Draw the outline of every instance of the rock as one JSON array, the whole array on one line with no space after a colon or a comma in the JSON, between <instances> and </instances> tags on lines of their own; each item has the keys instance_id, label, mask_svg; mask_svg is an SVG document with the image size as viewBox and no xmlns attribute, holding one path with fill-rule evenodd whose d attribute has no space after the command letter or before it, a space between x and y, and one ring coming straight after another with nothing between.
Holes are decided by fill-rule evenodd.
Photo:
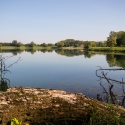
<instances>
[{"instance_id":1,"label":"rock","mask_svg":"<svg viewBox=\"0 0 125 125\"><path fill-rule=\"evenodd\" d=\"M0 101L0 105L7 105L9 104L5 101L2 101L1 103Z\"/></svg>"}]
</instances>

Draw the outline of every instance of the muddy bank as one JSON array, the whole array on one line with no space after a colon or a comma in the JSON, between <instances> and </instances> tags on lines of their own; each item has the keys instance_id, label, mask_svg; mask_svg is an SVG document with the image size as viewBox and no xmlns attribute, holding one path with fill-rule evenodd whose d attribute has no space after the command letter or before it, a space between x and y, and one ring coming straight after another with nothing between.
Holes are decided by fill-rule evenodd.
<instances>
[{"instance_id":1,"label":"muddy bank","mask_svg":"<svg viewBox=\"0 0 125 125\"><path fill-rule=\"evenodd\" d=\"M71 93L60 90L55 90L36 88L28 88L17 87L13 88L9 88L6 92L0 93L0 121L2 125L6 125L10 120L11 119L15 117L24 124L28 123L30 124L35 123L54 122L65 121L69 122L74 121L80 122L83 120L88 120L92 111L93 111L94 107L98 108L102 114L106 113L110 113L108 109L107 104L96 100L96 99L89 98L84 95L80 93ZM117 112L125 112L124 108L116 106L114 106L114 110Z\"/></svg>"}]
</instances>

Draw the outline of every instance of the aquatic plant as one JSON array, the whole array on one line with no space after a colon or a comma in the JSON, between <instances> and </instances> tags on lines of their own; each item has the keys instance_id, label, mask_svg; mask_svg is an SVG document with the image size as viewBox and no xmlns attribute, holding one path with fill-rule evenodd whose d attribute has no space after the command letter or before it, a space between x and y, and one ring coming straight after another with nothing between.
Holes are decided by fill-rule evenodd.
<instances>
[{"instance_id":1,"label":"aquatic plant","mask_svg":"<svg viewBox=\"0 0 125 125\"><path fill-rule=\"evenodd\" d=\"M13 63L8 65L7 66L6 61L14 56L15 55L8 56L4 56L6 55L2 53L1 55L0 53L0 91L6 91L9 87L10 80L9 79L4 77L7 72L10 72L11 74L10 70L7 69L11 67L19 61L20 61L20 57Z\"/></svg>"}]
</instances>

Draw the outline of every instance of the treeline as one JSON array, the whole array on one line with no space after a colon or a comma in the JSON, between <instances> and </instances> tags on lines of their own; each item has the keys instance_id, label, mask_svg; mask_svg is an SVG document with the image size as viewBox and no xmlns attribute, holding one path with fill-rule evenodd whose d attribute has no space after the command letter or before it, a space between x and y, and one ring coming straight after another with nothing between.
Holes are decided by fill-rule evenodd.
<instances>
[{"instance_id":1,"label":"treeline","mask_svg":"<svg viewBox=\"0 0 125 125\"><path fill-rule=\"evenodd\" d=\"M8 42L2 43L1 41L0 46L17 46L18 47L23 45L23 43L19 42L16 41L18 40L13 40L12 43L6 43Z\"/></svg>"},{"instance_id":2,"label":"treeline","mask_svg":"<svg viewBox=\"0 0 125 125\"><path fill-rule=\"evenodd\" d=\"M113 46L118 47L116 46L121 47L125 47L125 31L120 31L118 32L112 31L109 33L109 37L108 35L107 40L103 41L86 41L78 40L70 39L62 40L54 44L50 43L46 44L47 43L37 44L34 42L33 41L27 44L24 44L20 42L17 42L17 40L13 40L12 43L0 43L0 46L16 46L18 47L23 46L27 46L31 47L35 46L50 47L82 47L86 48L93 47L115 47Z\"/></svg>"},{"instance_id":3,"label":"treeline","mask_svg":"<svg viewBox=\"0 0 125 125\"><path fill-rule=\"evenodd\" d=\"M1 41L0 46L14 46L18 47L22 46L26 46L30 47L37 46L50 47L48 46L52 47L56 45L55 44L49 43L48 44L44 43L40 44L36 44L35 42L31 41L31 42L27 44L23 44L22 42L18 42L17 40L13 40L12 43L9 43L5 42L5 43L2 42Z\"/></svg>"},{"instance_id":4,"label":"treeline","mask_svg":"<svg viewBox=\"0 0 125 125\"><path fill-rule=\"evenodd\" d=\"M34 42L33 41L27 44L23 44L22 42L18 42L17 40L13 40L12 43L9 43L5 42L7 43L2 43L1 41L0 46L17 46L15 47L26 46L31 47L35 46L50 47L84 47L85 45L85 47L89 46L94 47L98 46L101 47L106 46L106 42L104 41L97 42L95 41L85 41L79 40L69 39L65 39L67 40L63 40L58 42L54 44L50 43L46 44L47 43L37 44Z\"/></svg>"},{"instance_id":5,"label":"treeline","mask_svg":"<svg viewBox=\"0 0 125 125\"><path fill-rule=\"evenodd\" d=\"M55 44L55 46L60 47L69 47L73 46L74 47L78 47L83 46L84 48L95 47L115 47L113 46L118 47L125 47L125 31L120 31L118 32L112 31L109 33L109 37L108 35L107 40L103 41L98 41L100 42L94 41L84 41L80 40L68 39L60 41Z\"/></svg>"},{"instance_id":6,"label":"treeline","mask_svg":"<svg viewBox=\"0 0 125 125\"><path fill-rule=\"evenodd\" d=\"M56 43L55 46L60 47L66 47L75 46L73 47L83 46L84 44L84 42L79 40L69 39L65 39L67 40L63 40Z\"/></svg>"},{"instance_id":7,"label":"treeline","mask_svg":"<svg viewBox=\"0 0 125 125\"><path fill-rule=\"evenodd\" d=\"M106 41L99 41L101 42L93 41L85 41L79 40L69 39L65 39L67 40L63 40L56 43L55 46L60 47L72 47L70 46L75 47L81 47L79 46L87 47L91 46L92 47L97 47L97 46L101 47L106 46Z\"/></svg>"},{"instance_id":8,"label":"treeline","mask_svg":"<svg viewBox=\"0 0 125 125\"><path fill-rule=\"evenodd\" d=\"M87 41L88 42L84 42L84 46L85 48L94 47L125 47L125 31L120 31L118 32L112 31L108 34L110 35L108 36L106 41L100 42L93 42L95 41L91 42Z\"/></svg>"}]
</instances>

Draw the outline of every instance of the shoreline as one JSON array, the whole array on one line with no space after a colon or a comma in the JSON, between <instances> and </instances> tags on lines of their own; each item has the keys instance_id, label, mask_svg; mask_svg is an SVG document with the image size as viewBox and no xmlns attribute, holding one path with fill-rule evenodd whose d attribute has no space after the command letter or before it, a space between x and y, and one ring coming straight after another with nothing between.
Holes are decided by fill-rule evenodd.
<instances>
[{"instance_id":1,"label":"shoreline","mask_svg":"<svg viewBox=\"0 0 125 125\"><path fill-rule=\"evenodd\" d=\"M30 88L16 87L12 87L14 88L10 88L5 92L0 93L0 118L1 120L3 125L7 124L12 118L16 118L24 124L29 123L27 124L36 123L40 123L54 121L52 122L63 121L79 121L84 120L89 118L91 113L96 109L102 112L103 117L104 113L108 114L112 116L111 112L110 112L108 104L105 103L92 98L87 97L84 95L80 93L74 93L68 92L61 90L44 89L40 88ZM125 110L123 107L119 106L112 105L114 111L115 109L116 113L118 113L125 112Z\"/></svg>"}]
</instances>

